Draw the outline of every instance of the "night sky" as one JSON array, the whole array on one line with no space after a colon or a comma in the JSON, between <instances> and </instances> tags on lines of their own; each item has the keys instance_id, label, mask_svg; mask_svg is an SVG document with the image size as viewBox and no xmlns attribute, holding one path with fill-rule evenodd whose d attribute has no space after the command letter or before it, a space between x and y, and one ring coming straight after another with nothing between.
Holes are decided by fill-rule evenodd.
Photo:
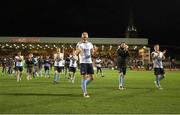
<instances>
[{"instance_id":1,"label":"night sky","mask_svg":"<svg viewBox=\"0 0 180 115\"><path fill-rule=\"evenodd\" d=\"M124 37L127 25L128 25L130 14L131 9L133 9L134 17L134 23L137 28L139 37L145 37L150 39L149 44L159 43L165 45L175 45L179 47L180 43L176 41L180 39L180 0L0 0L0 35L3 36L57 36L61 37L65 36L70 37L80 37L81 32L85 31L89 32L90 37Z\"/></svg>"}]
</instances>

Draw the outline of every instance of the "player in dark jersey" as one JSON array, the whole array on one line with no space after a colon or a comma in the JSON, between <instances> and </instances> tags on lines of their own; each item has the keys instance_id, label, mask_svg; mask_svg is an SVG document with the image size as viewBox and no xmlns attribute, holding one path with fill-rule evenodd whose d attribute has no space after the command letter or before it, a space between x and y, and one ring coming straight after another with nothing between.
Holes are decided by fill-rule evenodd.
<instances>
[{"instance_id":1,"label":"player in dark jersey","mask_svg":"<svg viewBox=\"0 0 180 115\"><path fill-rule=\"evenodd\" d=\"M129 54L128 49L128 45L127 45L123 42L122 44L121 42L119 49L117 51L117 65L119 73L119 89L122 90L124 89L124 81L126 73L127 64L127 60L130 55Z\"/></svg>"},{"instance_id":2,"label":"player in dark jersey","mask_svg":"<svg viewBox=\"0 0 180 115\"><path fill-rule=\"evenodd\" d=\"M33 61L33 55L34 54L30 53L25 61L27 69L27 80L31 80L32 79L33 71L34 62Z\"/></svg>"}]
</instances>

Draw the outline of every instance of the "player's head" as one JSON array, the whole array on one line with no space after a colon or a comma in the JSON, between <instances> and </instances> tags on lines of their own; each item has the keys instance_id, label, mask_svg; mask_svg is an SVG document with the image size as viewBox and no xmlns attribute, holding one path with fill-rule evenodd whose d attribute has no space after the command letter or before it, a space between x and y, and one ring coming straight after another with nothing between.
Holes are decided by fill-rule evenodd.
<instances>
[{"instance_id":1,"label":"player's head","mask_svg":"<svg viewBox=\"0 0 180 115\"><path fill-rule=\"evenodd\" d=\"M29 53L28 57L31 58L33 57L33 54L31 53Z\"/></svg>"},{"instance_id":2,"label":"player's head","mask_svg":"<svg viewBox=\"0 0 180 115\"><path fill-rule=\"evenodd\" d=\"M18 52L17 55L20 56L21 56L21 52Z\"/></svg>"},{"instance_id":3,"label":"player's head","mask_svg":"<svg viewBox=\"0 0 180 115\"><path fill-rule=\"evenodd\" d=\"M75 50L74 49L70 49L69 54L71 55L75 54Z\"/></svg>"},{"instance_id":4,"label":"player's head","mask_svg":"<svg viewBox=\"0 0 180 115\"><path fill-rule=\"evenodd\" d=\"M155 46L154 44L154 49L155 51L159 51L159 45L157 43Z\"/></svg>"},{"instance_id":5,"label":"player's head","mask_svg":"<svg viewBox=\"0 0 180 115\"><path fill-rule=\"evenodd\" d=\"M59 49L58 47L56 51L58 52L56 53L58 53L62 52L61 51L60 47Z\"/></svg>"},{"instance_id":6,"label":"player's head","mask_svg":"<svg viewBox=\"0 0 180 115\"><path fill-rule=\"evenodd\" d=\"M87 41L88 37L88 33L87 32L83 32L81 36L81 38L83 41Z\"/></svg>"},{"instance_id":7,"label":"player's head","mask_svg":"<svg viewBox=\"0 0 180 115\"><path fill-rule=\"evenodd\" d=\"M46 59L49 59L49 56L47 54Z\"/></svg>"},{"instance_id":8,"label":"player's head","mask_svg":"<svg viewBox=\"0 0 180 115\"><path fill-rule=\"evenodd\" d=\"M120 44L120 48L125 48L126 46L125 42L123 42Z\"/></svg>"}]
</instances>

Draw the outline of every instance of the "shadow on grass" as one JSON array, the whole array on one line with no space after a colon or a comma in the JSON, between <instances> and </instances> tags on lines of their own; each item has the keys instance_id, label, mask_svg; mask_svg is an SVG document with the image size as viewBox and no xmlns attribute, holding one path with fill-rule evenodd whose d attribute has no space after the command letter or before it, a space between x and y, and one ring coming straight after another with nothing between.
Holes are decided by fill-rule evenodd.
<instances>
[{"instance_id":1,"label":"shadow on grass","mask_svg":"<svg viewBox=\"0 0 180 115\"><path fill-rule=\"evenodd\" d=\"M82 94L54 94L40 93L0 93L0 95L14 96L59 96L72 97L82 97Z\"/></svg>"}]
</instances>

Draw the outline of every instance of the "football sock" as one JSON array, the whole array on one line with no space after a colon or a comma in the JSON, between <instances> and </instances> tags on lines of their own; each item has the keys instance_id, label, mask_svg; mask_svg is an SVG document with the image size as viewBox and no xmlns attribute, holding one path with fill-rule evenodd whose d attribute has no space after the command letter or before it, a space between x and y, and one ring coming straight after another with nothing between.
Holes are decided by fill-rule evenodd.
<instances>
[{"instance_id":1,"label":"football sock","mask_svg":"<svg viewBox=\"0 0 180 115\"><path fill-rule=\"evenodd\" d=\"M164 79L164 75L162 75L159 77L159 81L162 81L160 80Z\"/></svg>"},{"instance_id":2,"label":"football sock","mask_svg":"<svg viewBox=\"0 0 180 115\"><path fill-rule=\"evenodd\" d=\"M83 79L82 78L81 85L83 93L85 93L85 85L84 87L85 82L84 84L85 80Z\"/></svg>"}]
</instances>

